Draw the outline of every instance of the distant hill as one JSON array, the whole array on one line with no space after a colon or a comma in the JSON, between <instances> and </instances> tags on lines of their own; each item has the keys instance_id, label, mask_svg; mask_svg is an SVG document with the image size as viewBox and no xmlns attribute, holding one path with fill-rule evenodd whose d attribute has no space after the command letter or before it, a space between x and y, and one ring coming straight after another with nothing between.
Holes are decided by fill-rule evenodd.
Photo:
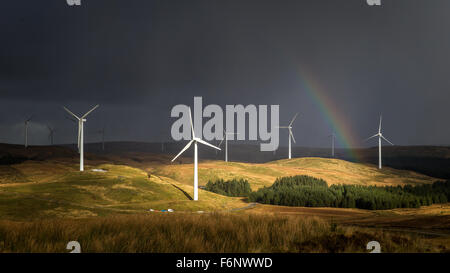
<instances>
[{"instance_id":1,"label":"distant hill","mask_svg":"<svg viewBox=\"0 0 450 273\"><path fill-rule=\"evenodd\" d=\"M450 147L446 146L383 146L383 166L399 169L416 171L436 178L450 179ZM148 153L165 155L169 158L177 154L187 142L179 142L152 143L140 142L105 142L105 151L103 151L101 143L85 143L85 153L87 159L108 160L108 156L134 152L141 153ZM28 160L43 160L55 158L70 160L77 160L78 156L76 145L40 146L30 146L26 149L21 145L0 144L0 165L5 164L18 163ZM287 147L281 147L275 152L259 152L259 145L251 144L234 144L229 144L229 160L234 162L263 163L287 158ZM336 149L336 159L341 159L353 162L378 164L378 147L362 149ZM293 147L293 157L297 158L306 157L312 157L331 158L329 148ZM216 151L207 147L199 146L200 159L223 160L224 156L224 151ZM358 162L351 156L354 153L358 154ZM185 156L193 156L193 151L187 151Z\"/></svg>"},{"instance_id":2,"label":"distant hill","mask_svg":"<svg viewBox=\"0 0 450 273\"><path fill-rule=\"evenodd\" d=\"M40 161L57 158L74 159L79 155L75 150L60 146L30 146L26 148L22 145L4 144L0 143L0 165L4 165L15 164L23 162L27 160L33 160Z\"/></svg>"},{"instance_id":3,"label":"distant hill","mask_svg":"<svg viewBox=\"0 0 450 273\"><path fill-rule=\"evenodd\" d=\"M450 179L450 146L383 146L383 166L399 169L405 169L414 171L438 178ZM109 142L105 144L105 152L101 150L101 143L92 143L86 145L86 150L97 155L105 154L117 154L129 152L164 154L170 157L176 155L186 144L185 140L180 142L153 143L131 142ZM260 152L259 145L243 144L234 144L230 141L229 146L229 160L236 162L261 163L288 158L287 157L288 152L287 147L280 147L275 153L271 152ZM359 155L357 162L363 163L378 164L378 147L373 147L364 149L336 149L336 154L335 158L355 162L357 161L351 155L355 153ZM292 153L294 157L312 157L331 158L329 148L321 148L293 147ZM207 147L199 146L200 159L220 160L224 158L224 152L220 151L216 153L216 151ZM186 155L193 156L193 151L187 151Z\"/></svg>"}]
</instances>

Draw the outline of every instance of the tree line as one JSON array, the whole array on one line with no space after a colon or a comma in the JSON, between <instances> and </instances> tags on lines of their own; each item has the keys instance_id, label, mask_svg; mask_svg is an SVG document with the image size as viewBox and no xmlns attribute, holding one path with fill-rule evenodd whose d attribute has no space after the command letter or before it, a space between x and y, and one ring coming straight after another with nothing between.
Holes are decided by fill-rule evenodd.
<instances>
[{"instance_id":1,"label":"tree line","mask_svg":"<svg viewBox=\"0 0 450 273\"><path fill-rule=\"evenodd\" d=\"M219 179L215 181L208 181L205 187L206 190L223 195L234 197L246 197L250 195L251 191L250 185L247 180L243 179L237 179L236 178L226 181Z\"/></svg>"},{"instance_id":2,"label":"tree line","mask_svg":"<svg viewBox=\"0 0 450 273\"><path fill-rule=\"evenodd\" d=\"M384 187L352 185L336 185L328 186L325 180L303 175L278 178L272 186L262 188L255 192L249 193L249 201L267 204L290 206L321 207L358 208L362 209L377 210L400 208L417 208L423 205L429 205L439 203L446 203L450 198L450 181L413 186L409 185L403 186L388 186Z\"/></svg>"}]
</instances>

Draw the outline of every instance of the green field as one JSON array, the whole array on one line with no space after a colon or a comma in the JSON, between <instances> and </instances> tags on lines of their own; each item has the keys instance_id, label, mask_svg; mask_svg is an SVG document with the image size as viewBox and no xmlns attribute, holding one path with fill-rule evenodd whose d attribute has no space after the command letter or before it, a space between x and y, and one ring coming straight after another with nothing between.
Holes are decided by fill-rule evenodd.
<instances>
[{"instance_id":1,"label":"green field","mask_svg":"<svg viewBox=\"0 0 450 273\"><path fill-rule=\"evenodd\" d=\"M122 162L113 159L114 164L106 164L102 161L89 160L85 172L79 172L76 162L56 160L28 161L18 164L0 166L0 216L4 219L24 220L29 219L40 219L56 217L78 217L101 216L119 213L127 214L145 212L150 209L159 210L171 208L177 211L227 211L248 206L244 199L223 196L199 189L199 202L190 201L193 191L193 164L171 164L164 156L155 161L155 155L134 154L128 158L121 157ZM374 166L347 162L342 160L317 158L301 158L289 160L282 160L261 164L242 163L217 161L204 161L199 163L199 185L205 185L209 180L237 178L247 179L254 191L263 186L270 186L277 177L292 175L303 174L325 179L329 184L392 185L431 183L437 180L414 172L386 168L379 170ZM107 170L105 172L92 172L94 168Z\"/></svg>"},{"instance_id":2,"label":"green field","mask_svg":"<svg viewBox=\"0 0 450 273\"><path fill-rule=\"evenodd\" d=\"M249 204L245 198L223 196L200 189L198 202L190 200L193 193L193 166L191 158L183 159L183 164L171 163L168 156L140 153L118 156L112 155L99 158L91 157L87 159L84 172L79 172L76 158L50 158L43 160L27 160L21 163L9 165L0 165L0 244L3 252L65 252L64 244L69 240L81 240L84 250L90 252L237 252L365 252L364 242L376 238L384 241L385 251L400 252L447 252L450 209L446 206L433 206L416 209L401 209L382 211L369 211L353 209L307 208ZM260 164L214 161L199 161L199 185L205 185L209 180L239 178L247 179L253 191L272 184L278 176L307 175L324 179L329 184L382 185L397 185L431 183L439 180L414 172L386 168L379 170L374 165L358 164L336 159L314 158L300 158L289 160L282 160ZM401 232L386 231L392 223L402 228ZM438 239L425 238L421 234L439 234ZM188 241L181 231L191 233L193 239ZM176 212L172 213L160 212L170 208ZM106 172L94 172L93 169L102 169Z\"/></svg>"}]
</instances>

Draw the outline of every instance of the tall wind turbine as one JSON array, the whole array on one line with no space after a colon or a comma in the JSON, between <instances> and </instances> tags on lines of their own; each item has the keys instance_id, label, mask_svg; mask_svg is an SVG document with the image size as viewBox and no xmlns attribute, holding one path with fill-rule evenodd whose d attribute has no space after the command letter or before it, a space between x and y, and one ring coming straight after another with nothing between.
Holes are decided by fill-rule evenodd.
<instances>
[{"instance_id":1,"label":"tall wind turbine","mask_svg":"<svg viewBox=\"0 0 450 273\"><path fill-rule=\"evenodd\" d=\"M332 154L331 152L333 159L335 156L335 138L336 136L334 132L330 135L328 136L331 137L332 144L331 148L332 146Z\"/></svg>"},{"instance_id":2,"label":"tall wind turbine","mask_svg":"<svg viewBox=\"0 0 450 273\"><path fill-rule=\"evenodd\" d=\"M220 147L223 141L225 140L225 162L228 162L228 135L236 135L239 133L226 132L224 129L224 135L222 141L220 142L218 147Z\"/></svg>"},{"instance_id":3,"label":"tall wind turbine","mask_svg":"<svg viewBox=\"0 0 450 273\"><path fill-rule=\"evenodd\" d=\"M84 122L86 122L86 116L88 115L100 105L96 105L96 106L83 115L84 116L79 117L63 106L64 109L70 114L78 120L78 144L80 156L80 171L84 171L84 126Z\"/></svg>"},{"instance_id":4,"label":"tall wind turbine","mask_svg":"<svg viewBox=\"0 0 450 273\"><path fill-rule=\"evenodd\" d=\"M28 124L31 120L33 117L34 116L30 116L26 121L25 119L24 126L25 124L24 140L24 145L26 149L28 146Z\"/></svg>"},{"instance_id":5,"label":"tall wind turbine","mask_svg":"<svg viewBox=\"0 0 450 273\"><path fill-rule=\"evenodd\" d=\"M197 144L200 143L209 146L218 150L222 150L221 149L213 145L206 142L199 138L195 137L195 135L192 120L191 111L189 107L189 114L191 129L192 136L192 140L172 159L172 163L174 161L183 153L194 143L194 201L198 201L198 151Z\"/></svg>"},{"instance_id":6,"label":"tall wind turbine","mask_svg":"<svg viewBox=\"0 0 450 273\"><path fill-rule=\"evenodd\" d=\"M292 125L299 113L296 113L292 120L291 121L288 126L281 126L277 128L285 128L289 130L289 159L291 159L291 137L295 144L296 142L292 132Z\"/></svg>"},{"instance_id":7,"label":"tall wind turbine","mask_svg":"<svg viewBox=\"0 0 450 273\"><path fill-rule=\"evenodd\" d=\"M49 131L49 137L51 145L55 144L54 143L53 140L54 140L53 136L54 138L54 130L55 129L51 128L48 124L47 127Z\"/></svg>"},{"instance_id":8,"label":"tall wind turbine","mask_svg":"<svg viewBox=\"0 0 450 273\"><path fill-rule=\"evenodd\" d=\"M372 138L377 137L378 137L379 155L379 169L382 169L381 149L381 145L382 141L380 140L384 139L387 142L392 145L395 145L387 139L382 135L381 128L382 121L382 117L380 114L380 120L378 133L370 137L365 140L366 141Z\"/></svg>"}]
</instances>

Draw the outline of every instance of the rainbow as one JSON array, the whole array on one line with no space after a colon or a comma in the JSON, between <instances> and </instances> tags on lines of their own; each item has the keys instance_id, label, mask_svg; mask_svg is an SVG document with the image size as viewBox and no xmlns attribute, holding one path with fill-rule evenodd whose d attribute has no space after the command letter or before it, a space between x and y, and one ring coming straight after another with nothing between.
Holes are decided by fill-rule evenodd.
<instances>
[{"instance_id":1,"label":"rainbow","mask_svg":"<svg viewBox=\"0 0 450 273\"><path fill-rule=\"evenodd\" d=\"M313 76L300 67L298 72L301 84L304 90L316 106L319 108L320 112L324 119L332 129L336 136L336 139L342 148L349 148L349 154L353 159L358 161L360 157L356 152L354 148L358 147L359 139L353 133L354 131L343 112L325 93L324 90Z\"/></svg>"}]
</instances>

